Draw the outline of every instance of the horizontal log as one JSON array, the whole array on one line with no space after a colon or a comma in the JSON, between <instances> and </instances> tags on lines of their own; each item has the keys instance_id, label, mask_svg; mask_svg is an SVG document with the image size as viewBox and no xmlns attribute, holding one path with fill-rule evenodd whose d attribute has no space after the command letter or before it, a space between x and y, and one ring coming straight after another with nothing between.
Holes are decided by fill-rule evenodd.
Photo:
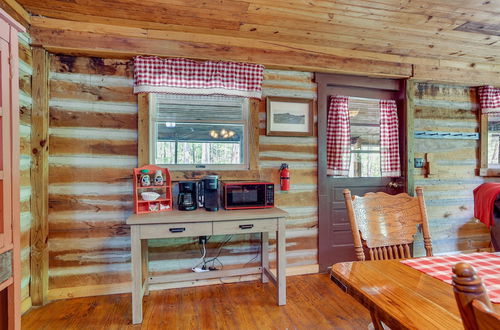
<instances>
[{"instance_id":1,"label":"horizontal log","mask_svg":"<svg viewBox=\"0 0 500 330\"><path fill-rule=\"evenodd\" d=\"M104 201L84 199L76 200L72 198L67 198L55 199L51 197L49 199L49 209L51 213L59 212L64 211L90 211L94 212L109 211L123 211L130 212L133 208L133 201Z\"/></svg>"},{"instance_id":2,"label":"horizontal log","mask_svg":"<svg viewBox=\"0 0 500 330\"><path fill-rule=\"evenodd\" d=\"M88 127L103 128L126 129L137 129L137 114L121 114L100 112L90 112L74 111L51 107L50 110L50 127Z\"/></svg>"},{"instance_id":3,"label":"horizontal log","mask_svg":"<svg viewBox=\"0 0 500 330\"><path fill-rule=\"evenodd\" d=\"M31 47L28 45L23 44L25 43L19 42L19 43L19 59L31 67L32 65L32 54Z\"/></svg>"},{"instance_id":4,"label":"horizontal log","mask_svg":"<svg viewBox=\"0 0 500 330\"><path fill-rule=\"evenodd\" d=\"M31 155L32 153L31 145L31 141L30 137L21 137L20 140L20 154L23 155Z\"/></svg>"},{"instance_id":5,"label":"horizontal log","mask_svg":"<svg viewBox=\"0 0 500 330\"><path fill-rule=\"evenodd\" d=\"M464 86L459 86L447 85L432 83L426 83L420 82L416 84L415 93L415 100L422 99L440 101L467 102L473 102L477 103L478 97L476 88L472 88Z\"/></svg>"},{"instance_id":6,"label":"horizontal log","mask_svg":"<svg viewBox=\"0 0 500 330\"><path fill-rule=\"evenodd\" d=\"M500 71L482 72L472 69L455 68L442 66L429 66L416 64L414 67L414 71L413 78L424 81L431 81L434 83L438 83L455 82L465 86L474 86L486 84L494 84L498 81L494 76L498 77Z\"/></svg>"},{"instance_id":7,"label":"horizontal log","mask_svg":"<svg viewBox=\"0 0 500 330\"><path fill-rule=\"evenodd\" d=\"M416 106L414 114L415 120L422 119L447 119L459 121L462 120L477 120L477 112L470 109L459 108L453 109L445 109L438 107L426 107Z\"/></svg>"},{"instance_id":8,"label":"horizontal log","mask_svg":"<svg viewBox=\"0 0 500 330\"><path fill-rule=\"evenodd\" d=\"M19 108L20 122L20 124L27 126L31 126L31 106L22 106L22 104Z\"/></svg>"},{"instance_id":9,"label":"horizontal log","mask_svg":"<svg viewBox=\"0 0 500 330\"><path fill-rule=\"evenodd\" d=\"M92 136L88 136L88 139L72 138L67 137L51 136L50 141L51 155L85 154L100 155L124 155L135 156L137 153L137 141L121 140L96 140L92 139ZM106 166L104 159L102 166Z\"/></svg>"},{"instance_id":10,"label":"horizontal log","mask_svg":"<svg viewBox=\"0 0 500 330\"><path fill-rule=\"evenodd\" d=\"M51 79L50 84L50 97L54 99L72 99L79 100L83 102L88 101L121 102L127 102L134 103L137 101L137 97L133 94L133 90L132 86L117 86L107 85L106 82L101 82L89 84L84 82L66 81ZM98 81L99 77L93 78Z\"/></svg>"},{"instance_id":11,"label":"horizontal log","mask_svg":"<svg viewBox=\"0 0 500 330\"><path fill-rule=\"evenodd\" d=\"M350 58L348 62L342 57L319 52L313 52L303 49L284 47L280 50L269 50L272 44L263 42L260 48L240 46L231 46L201 42L170 40L159 42L155 40L133 37L125 37L82 32L68 31L57 29L48 29L40 27L34 27L32 32L36 43L42 45L50 51L78 54L84 53L89 55L130 57L141 54L164 56L178 56L191 58L256 62L267 66L287 68L292 67L299 70L337 72L364 74L375 76L408 77L411 75L411 65L374 60Z\"/></svg>"},{"instance_id":12,"label":"horizontal log","mask_svg":"<svg viewBox=\"0 0 500 330\"><path fill-rule=\"evenodd\" d=\"M88 74L95 74L107 76L118 76L131 79L133 78L133 62L128 59L122 59L90 57L82 57L63 55L50 55L50 68L51 72Z\"/></svg>"},{"instance_id":13,"label":"horizontal log","mask_svg":"<svg viewBox=\"0 0 500 330\"><path fill-rule=\"evenodd\" d=\"M296 207L303 206L314 206L318 205L318 198L317 191L312 192L301 192L293 193L293 192L277 194L275 196L275 205L279 207L282 206L292 206Z\"/></svg>"},{"instance_id":14,"label":"horizontal log","mask_svg":"<svg viewBox=\"0 0 500 330\"><path fill-rule=\"evenodd\" d=\"M32 76L29 74L28 74L21 71L19 73L19 90L25 94L29 96L31 96L32 87L31 84L31 80Z\"/></svg>"},{"instance_id":15,"label":"horizontal log","mask_svg":"<svg viewBox=\"0 0 500 330\"><path fill-rule=\"evenodd\" d=\"M51 184L58 183L85 182L116 183L125 182L129 183L132 182L132 173L131 169L119 168L107 168L104 163L102 168L78 168L66 166L49 166L49 181Z\"/></svg>"}]
</instances>

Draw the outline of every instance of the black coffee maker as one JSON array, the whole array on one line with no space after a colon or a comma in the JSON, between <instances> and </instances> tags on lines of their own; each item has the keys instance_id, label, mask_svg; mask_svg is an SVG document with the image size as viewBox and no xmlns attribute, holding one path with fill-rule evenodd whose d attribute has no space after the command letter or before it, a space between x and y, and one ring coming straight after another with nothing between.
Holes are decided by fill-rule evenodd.
<instances>
[{"instance_id":1,"label":"black coffee maker","mask_svg":"<svg viewBox=\"0 0 500 330\"><path fill-rule=\"evenodd\" d=\"M210 175L205 177L198 182L198 200L200 207L204 207L208 211L218 211L219 207L219 181L217 175Z\"/></svg>"},{"instance_id":2,"label":"black coffee maker","mask_svg":"<svg viewBox=\"0 0 500 330\"><path fill-rule=\"evenodd\" d=\"M178 209L184 211L191 211L197 209L197 202L196 189L197 187L196 182L190 181L182 181L178 183L179 188L178 199L177 205L178 203Z\"/></svg>"}]
</instances>

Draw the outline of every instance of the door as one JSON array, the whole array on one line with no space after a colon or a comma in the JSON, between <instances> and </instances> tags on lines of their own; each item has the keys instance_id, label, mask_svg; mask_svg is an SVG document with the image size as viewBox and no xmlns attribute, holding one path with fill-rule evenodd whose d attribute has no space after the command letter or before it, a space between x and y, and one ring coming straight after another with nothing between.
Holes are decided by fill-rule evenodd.
<instances>
[{"instance_id":1,"label":"door","mask_svg":"<svg viewBox=\"0 0 500 330\"><path fill-rule=\"evenodd\" d=\"M380 128L379 99L392 99L397 101L398 109L401 164L406 164L404 156L404 116L402 116L404 107L404 81L399 80L356 77L341 75L316 74L316 81L318 85L318 179L319 201L319 262L321 271L326 271L333 263L356 260L355 256L351 230L346 211L343 193L343 189L349 189L353 195L363 195L368 192L377 192L382 191L391 194L405 192L404 177L393 178L381 177L380 172ZM349 108L351 132L351 160L349 177L334 177L326 175L326 141L327 111L330 98L334 95L340 95L349 96ZM402 165L402 173L406 172Z\"/></svg>"}]
</instances>

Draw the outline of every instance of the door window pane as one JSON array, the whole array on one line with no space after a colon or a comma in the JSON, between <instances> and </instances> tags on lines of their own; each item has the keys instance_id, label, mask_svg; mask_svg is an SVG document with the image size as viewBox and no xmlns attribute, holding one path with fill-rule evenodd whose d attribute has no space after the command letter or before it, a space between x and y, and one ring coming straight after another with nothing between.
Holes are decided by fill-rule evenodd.
<instances>
[{"instance_id":1,"label":"door window pane","mask_svg":"<svg viewBox=\"0 0 500 330\"><path fill-rule=\"evenodd\" d=\"M349 177L381 177L380 160L380 116L379 99L356 98L352 97L349 100L349 107L351 134L351 161Z\"/></svg>"}]
</instances>

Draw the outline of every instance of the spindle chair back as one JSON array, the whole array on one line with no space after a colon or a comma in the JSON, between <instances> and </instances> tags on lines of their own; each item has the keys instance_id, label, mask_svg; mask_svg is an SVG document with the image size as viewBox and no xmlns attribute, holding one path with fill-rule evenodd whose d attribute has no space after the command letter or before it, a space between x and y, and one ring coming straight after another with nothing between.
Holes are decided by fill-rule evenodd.
<instances>
[{"instance_id":1,"label":"spindle chair back","mask_svg":"<svg viewBox=\"0 0 500 330\"><path fill-rule=\"evenodd\" d=\"M412 258L411 247L419 225L422 231L425 250L427 256L432 256L432 245L422 187L416 187L416 198L404 193L393 196L383 192L368 193L363 196L352 196L349 189L343 191L349 220L353 236L356 258L361 261L367 259L365 255L365 248L368 252L370 260L380 260Z\"/></svg>"}]
</instances>

